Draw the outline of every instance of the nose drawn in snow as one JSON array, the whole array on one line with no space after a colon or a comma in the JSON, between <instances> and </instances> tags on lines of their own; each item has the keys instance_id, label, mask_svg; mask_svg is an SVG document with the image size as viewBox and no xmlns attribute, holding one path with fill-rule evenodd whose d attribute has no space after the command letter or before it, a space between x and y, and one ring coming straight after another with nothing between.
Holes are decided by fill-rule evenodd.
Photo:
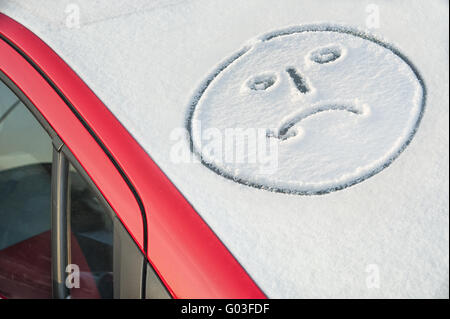
<instances>
[{"instance_id":1,"label":"nose drawn in snow","mask_svg":"<svg viewBox=\"0 0 450 319\"><path fill-rule=\"evenodd\" d=\"M296 87L300 93L307 93L309 90L308 86L306 82L303 78L298 72L295 68L287 68L286 71L289 75L293 81Z\"/></svg>"},{"instance_id":2,"label":"nose drawn in snow","mask_svg":"<svg viewBox=\"0 0 450 319\"><path fill-rule=\"evenodd\" d=\"M214 172L235 182L254 187L278 192L309 195L333 192L361 182L383 170L391 164L409 144L417 130L425 108L426 90L421 76L410 60L391 45L385 43L366 33L344 27L324 25L311 25L295 27L269 33L251 42L217 67L198 89L191 101L186 122L192 152L198 156L203 164ZM249 133L253 129L264 129L266 143L276 143L276 153L277 169L269 174L261 174L259 169L262 164L257 161L227 161L222 158L233 158L238 147L248 146L248 152L259 150L259 146L249 140L237 141L233 146L225 145L217 152L206 151L203 133L208 128L224 134L230 129L238 129Z\"/></svg>"}]
</instances>

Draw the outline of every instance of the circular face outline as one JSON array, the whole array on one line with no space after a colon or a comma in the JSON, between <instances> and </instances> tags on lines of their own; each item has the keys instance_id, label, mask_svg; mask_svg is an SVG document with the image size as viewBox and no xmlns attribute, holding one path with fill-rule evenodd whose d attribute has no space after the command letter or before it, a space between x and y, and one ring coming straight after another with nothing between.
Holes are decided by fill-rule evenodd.
<instances>
[{"instance_id":1,"label":"circular face outline","mask_svg":"<svg viewBox=\"0 0 450 319\"><path fill-rule=\"evenodd\" d=\"M192 136L192 121L196 107L202 96L209 86L219 74L241 57L253 47L253 44L247 45L223 61L201 84L191 99L186 120L186 127L188 134L188 141L190 150L200 161L205 166L217 174L237 183L256 188L280 193L302 195L321 195L344 189L357 184L377 174L389 166L406 148L410 144L418 129L424 114L427 95L426 87L422 77L417 69L409 59L391 44L385 42L366 32L349 27L343 26L323 24L310 24L312 25L295 26L267 33L255 39L258 41L267 42L275 38L303 32L334 32L352 35L372 42L392 52L405 62L412 70L422 88L422 99L420 107L420 111L415 124L407 139L392 156L370 172L351 181L339 185L324 189L307 191L303 190L297 190L294 188L272 187L254 182L234 176L220 169L209 162L205 161L200 151L195 148Z\"/></svg>"}]
</instances>

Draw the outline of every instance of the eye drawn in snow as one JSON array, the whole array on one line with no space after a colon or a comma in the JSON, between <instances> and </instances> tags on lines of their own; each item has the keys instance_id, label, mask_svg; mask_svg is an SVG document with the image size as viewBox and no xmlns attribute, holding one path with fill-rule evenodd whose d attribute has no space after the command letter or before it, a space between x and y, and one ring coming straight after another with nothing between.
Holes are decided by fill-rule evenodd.
<instances>
[{"instance_id":1,"label":"eye drawn in snow","mask_svg":"<svg viewBox=\"0 0 450 319\"><path fill-rule=\"evenodd\" d=\"M323 25L309 25L270 33L253 41L217 67L199 88L191 101L186 124L189 134L191 151L198 156L203 164L215 172L238 183L278 192L298 194L322 194L339 190L358 183L374 175L390 165L410 143L417 129L424 112L426 93L424 82L412 62L391 45L387 44L364 32L342 27ZM262 174L260 168L262 163L249 155L240 161L223 159L232 157L237 148L246 146L249 151L259 152L261 148L250 140L251 130L264 130L264 138L268 145L275 145L277 168L269 174ZM215 141L233 128L247 133L245 142L235 140L235 144L220 143L222 149L212 152L204 133L209 129L215 130Z\"/></svg>"}]
</instances>

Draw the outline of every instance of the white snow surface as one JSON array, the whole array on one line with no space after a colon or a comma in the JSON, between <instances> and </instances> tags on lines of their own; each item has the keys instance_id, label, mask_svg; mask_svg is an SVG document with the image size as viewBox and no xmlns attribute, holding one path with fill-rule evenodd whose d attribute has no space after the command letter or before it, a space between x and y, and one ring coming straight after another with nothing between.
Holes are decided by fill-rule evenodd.
<instances>
[{"instance_id":1,"label":"white snow surface","mask_svg":"<svg viewBox=\"0 0 450 319\"><path fill-rule=\"evenodd\" d=\"M0 0L0 10L30 28L56 51L84 80L127 128L180 190L267 295L273 298L423 298L449 298L449 181L448 16L448 1L331 1L265 1L251 0L206 1L126 1ZM219 175L200 163L177 163L170 159L174 144L188 151L189 143L174 140L174 130L185 127L191 101L205 80L225 61L244 46L255 46L260 35L288 27L311 24L340 25L363 31L393 45L408 58L421 74L427 89L425 112L420 125L410 144L388 167L364 181L347 188L321 195L284 194L247 186ZM306 141L318 126L327 126L332 137L339 128L350 135L332 145L356 141L359 146L347 149L345 165L364 167L398 149L397 143L405 139L414 122L421 93L410 69L384 49L354 42L361 50L346 47L341 65L338 60L318 66L305 62L304 55L324 43L313 35L300 56L292 56L290 49L276 53L277 60L256 75L250 67L225 70L240 75L236 84L217 78L210 88L228 87L238 100L244 78L275 72L280 80L271 90L287 87L288 77L280 67L293 60L314 90L312 100L302 104L307 96L298 98L301 106L328 101L368 104L370 112L361 114L333 111L316 114L292 128L305 135L294 137L284 143ZM230 115L220 103L208 108L207 101L200 100L198 116L216 125L220 119L235 121L243 119L235 109ZM284 116L290 116L293 105L292 90L283 95L286 108L267 117L267 122L251 123L272 128ZM326 166L318 175L310 174L306 180L317 184L331 176L342 178L344 171L339 164L331 174ZM69 4L79 6L80 28L67 28L66 20L72 9ZM379 8L379 28L368 29L366 22L373 9L373 3ZM365 138L377 140L376 147L366 147L369 155L361 157ZM290 165L280 155L282 179L289 176ZM353 79L342 66L351 57L356 75ZM269 41L275 52L289 43L280 39ZM231 92L205 92L208 99L223 98ZM370 118L381 104L387 109L377 115L381 124ZM350 134L358 125L369 130L356 137ZM333 79L346 79L347 83L329 87ZM326 136L319 136L310 141L331 142ZM313 157L321 164L323 147ZM319 67L334 70L321 77ZM326 40L338 45L345 43L334 38ZM241 176L254 176L250 169ZM266 101L263 107L277 106ZM250 122L255 117L250 113L246 118ZM292 179L298 183L300 174ZM344 97L336 94L345 91Z\"/></svg>"}]
</instances>

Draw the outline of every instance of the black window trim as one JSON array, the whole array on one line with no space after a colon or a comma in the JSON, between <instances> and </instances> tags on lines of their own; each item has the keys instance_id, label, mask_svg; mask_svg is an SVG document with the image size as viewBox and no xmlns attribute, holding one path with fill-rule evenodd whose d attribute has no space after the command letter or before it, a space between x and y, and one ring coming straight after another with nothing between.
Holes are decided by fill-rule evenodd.
<instances>
[{"instance_id":1,"label":"black window trim","mask_svg":"<svg viewBox=\"0 0 450 319\"><path fill-rule=\"evenodd\" d=\"M69 260L68 253L70 248L67 240L68 234L69 216L69 187L68 182L69 163L66 157L61 151L61 146L56 146L54 142L51 181L51 237L52 281L52 290L53 298L64 299L68 297L69 293L65 285L66 273L66 268Z\"/></svg>"}]
</instances>

